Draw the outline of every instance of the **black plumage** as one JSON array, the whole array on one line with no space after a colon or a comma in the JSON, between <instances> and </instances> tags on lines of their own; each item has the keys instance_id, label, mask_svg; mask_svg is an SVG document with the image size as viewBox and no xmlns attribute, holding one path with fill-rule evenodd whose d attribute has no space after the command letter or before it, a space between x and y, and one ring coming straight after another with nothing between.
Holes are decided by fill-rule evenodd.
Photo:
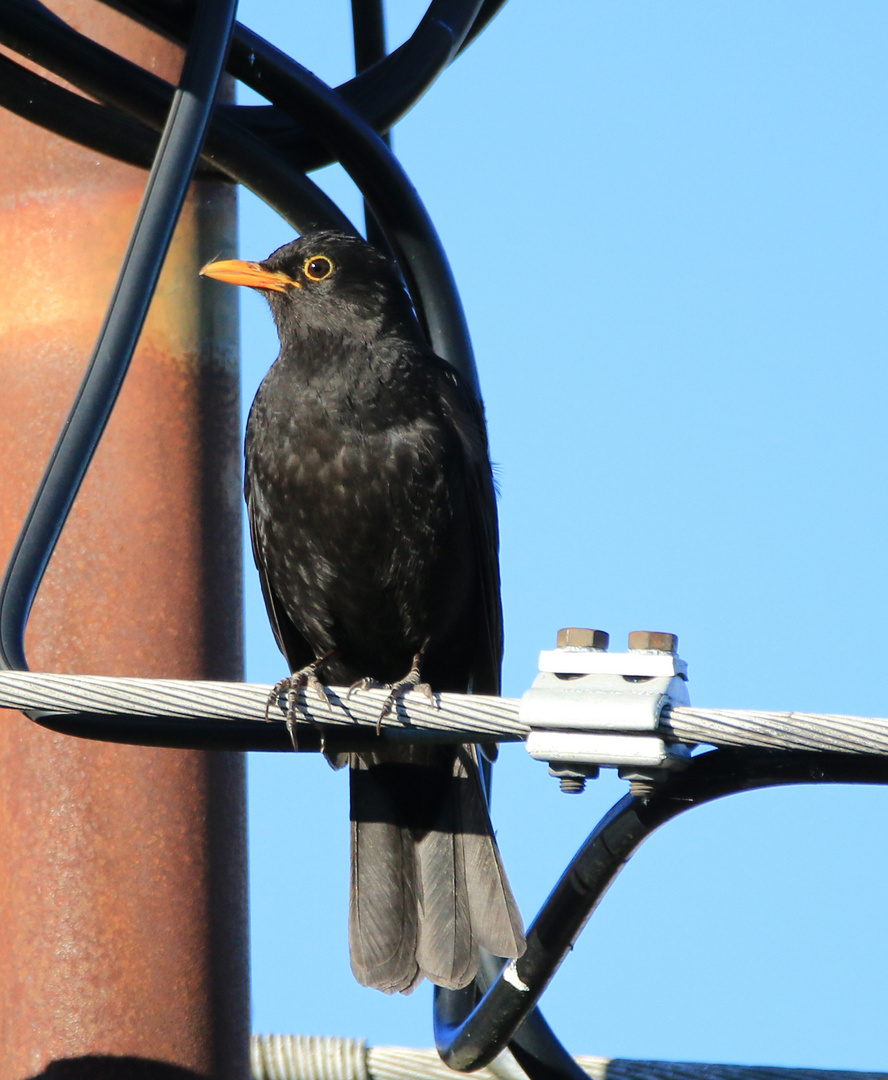
<instances>
[{"instance_id":1,"label":"black plumage","mask_svg":"<svg viewBox=\"0 0 888 1080\"><path fill-rule=\"evenodd\" d=\"M327 684L347 685L368 678L397 688L413 668L435 690L498 693L502 645L495 496L483 416L473 395L453 368L429 349L393 264L377 250L355 238L327 231L305 235L260 263L225 261L203 268L206 275L257 288L268 298L282 348L253 401L247 428L245 487L253 549L274 634L294 674L309 667ZM411 990L424 976L450 989L465 986L476 974L479 945L500 956L518 956L525 947L521 922L494 842L473 747L416 746L350 755L352 842L350 933L352 967L359 982L390 992Z\"/></svg>"}]
</instances>

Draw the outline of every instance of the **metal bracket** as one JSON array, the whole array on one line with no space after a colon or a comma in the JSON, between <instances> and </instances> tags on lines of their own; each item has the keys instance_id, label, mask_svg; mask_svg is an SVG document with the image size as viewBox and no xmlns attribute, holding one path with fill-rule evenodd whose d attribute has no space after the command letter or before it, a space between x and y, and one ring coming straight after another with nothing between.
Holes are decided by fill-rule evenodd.
<instances>
[{"instance_id":1,"label":"metal bracket","mask_svg":"<svg viewBox=\"0 0 888 1080\"><path fill-rule=\"evenodd\" d=\"M597 775L599 766L619 767L623 777L638 782L653 782L665 771L685 767L690 755L690 747L665 740L656 734L664 706L690 704L687 688L687 664L674 652L678 641L673 634L631 633L629 652L607 653L608 636L602 632L572 628L559 632L559 648L540 653L540 673L521 700L520 717L531 729L525 745L533 758L549 762L552 774L561 778L564 791L583 790L576 780Z\"/></svg>"}]
</instances>

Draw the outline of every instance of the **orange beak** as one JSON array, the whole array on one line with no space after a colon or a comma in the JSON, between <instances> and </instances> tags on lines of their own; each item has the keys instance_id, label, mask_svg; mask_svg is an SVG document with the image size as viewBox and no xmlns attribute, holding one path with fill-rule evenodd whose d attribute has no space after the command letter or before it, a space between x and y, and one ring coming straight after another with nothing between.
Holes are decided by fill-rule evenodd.
<instances>
[{"instance_id":1,"label":"orange beak","mask_svg":"<svg viewBox=\"0 0 888 1080\"><path fill-rule=\"evenodd\" d=\"M208 263L200 271L200 275L213 278L230 284L247 286L256 289L286 292L288 287L302 288L301 282L295 281L282 272L269 271L258 263L239 260L225 260Z\"/></svg>"}]
</instances>

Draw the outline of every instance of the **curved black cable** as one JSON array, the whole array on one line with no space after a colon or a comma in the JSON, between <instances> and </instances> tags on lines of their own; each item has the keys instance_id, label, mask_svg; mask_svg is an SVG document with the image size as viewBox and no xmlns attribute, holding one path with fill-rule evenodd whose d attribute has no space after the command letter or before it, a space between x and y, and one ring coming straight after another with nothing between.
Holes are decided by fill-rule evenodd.
<instances>
[{"instance_id":1,"label":"curved black cable","mask_svg":"<svg viewBox=\"0 0 888 1080\"><path fill-rule=\"evenodd\" d=\"M116 399L138 339L158 277L200 153L233 28L237 0L200 0L179 86L176 92L109 308L77 397L54 449L18 539L0 593L0 667L25 670L24 629L36 591Z\"/></svg>"},{"instance_id":2,"label":"curved black cable","mask_svg":"<svg viewBox=\"0 0 888 1080\"><path fill-rule=\"evenodd\" d=\"M446 67L489 22L506 0L433 0L414 32L403 44L337 88L337 92L379 133L387 131L408 112ZM334 160L321 140L274 106L223 106L223 111L236 110L237 119L255 133L267 137L295 165L308 172L327 165ZM194 2L178 0L102 0L177 41L186 37ZM264 65L272 46L237 23L227 69L235 77L264 96Z\"/></svg>"},{"instance_id":3,"label":"curved black cable","mask_svg":"<svg viewBox=\"0 0 888 1080\"><path fill-rule=\"evenodd\" d=\"M508 1047L515 1059L531 1080L588 1080L588 1074L580 1067L549 1026L539 1008L535 1007L509 1042Z\"/></svg>"},{"instance_id":4,"label":"curved black cable","mask_svg":"<svg viewBox=\"0 0 888 1080\"><path fill-rule=\"evenodd\" d=\"M0 106L56 134L117 160L146 169L150 168L158 141L156 133L138 121L65 89L0 53ZM225 175L210 167L205 167L197 173L205 178L226 179Z\"/></svg>"},{"instance_id":5,"label":"curved black cable","mask_svg":"<svg viewBox=\"0 0 888 1080\"><path fill-rule=\"evenodd\" d=\"M505 0L485 0L469 31L459 47L458 55L467 49L498 13L505 4Z\"/></svg>"},{"instance_id":6,"label":"curved black cable","mask_svg":"<svg viewBox=\"0 0 888 1080\"><path fill-rule=\"evenodd\" d=\"M530 1080L588 1080L588 1076L561 1042L550 1027L538 1006L534 1006L510 1039L508 1048ZM503 966L504 960L482 952L479 975L476 979L476 999L467 1007L466 1002L455 1002L449 1008L465 1016L497 979ZM440 990L440 994L446 997L453 991Z\"/></svg>"},{"instance_id":7,"label":"curved black cable","mask_svg":"<svg viewBox=\"0 0 888 1080\"><path fill-rule=\"evenodd\" d=\"M159 132L164 129L174 90L169 84L76 31L35 0L5 0L0 6L0 41L91 94L136 118L141 124ZM232 179L250 188L300 232L316 228L335 228L355 234L356 229L331 199L299 170L282 159L272 148L228 117L216 116L206 136L202 156ZM76 96L60 88L51 101L63 104ZM8 90L0 88L0 100L11 97ZM139 129L131 129L130 138L135 138Z\"/></svg>"},{"instance_id":8,"label":"curved black cable","mask_svg":"<svg viewBox=\"0 0 888 1080\"><path fill-rule=\"evenodd\" d=\"M486 0L472 23L475 0L434 0L412 36L383 60L339 88L344 97L380 132L387 130L411 108L443 70L489 22L505 0ZM24 84L40 77L18 68L15 77L22 85L0 78L0 105L94 150L144 168L150 167L157 141L144 127L96 108L94 104L51 83L33 82L28 95L23 92ZM219 117L236 122L287 155L289 166L307 171L329 164L332 159L321 143L273 106L237 106L222 104L217 106ZM170 0L104 0L108 4L177 41L187 40L194 4ZM235 55L229 58L229 69L249 85L261 84L261 59L249 48L239 48L235 31ZM200 175L213 176L212 166L205 166ZM235 172L230 178L247 183Z\"/></svg>"},{"instance_id":9,"label":"curved black cable","mask_svg":"<svg viewBox=\"0 0 888 1080\"><path fill-rule=\"evenodd\" d=\"M526 954L508 965L508 979L501 975L476 1006L466 994L435 993L435 1034L439 1054L450 1067L465 1072L488 1064L512 1040L521 1045L515 1035L576 940L603 895L638 846L661 825L685 811L729 794L771 786L805 783L888 783L888 758L835 753L721 749L692 758L688 769L661 785L646 799L626 795L598 824L569 865L528 930Z\"/></svg>"},{"instance_id":10,"label":"curved black cable","mask_svg":"<svg viewBox=\"0 0 888 1080\"><path fill-rule=\"evenodd\" d=\"M436 352L457 367L480 401L480 390L467 325L447 258L428 213L399 162L376 133L322 81L257 36L256 47L265 51L263 92L282 109L298 117L323 138L368 199L397 257L420 318ZM74 31L44 10L37 0L8 0L8 6L0 6L0 34L5 42L93 94L123 108L151 126L157 124L167 84ZM262 155L278 160L265 145L243 132L257 146L233 164L226 158L231 146L217 146L220 127L238 127L220 118L217 129L208 134L206 153L232 176L238 170L245 183L262 196L268 180ZM314 219L295 223L300 230L325 224ZM297 210L304 207L301 189L295 202ZM310 210L317 210L323 198L319 193ZM250 30L242 33L247 42L253 41ZM341 213L333 227L344 227ZM297 173L303 186L312 183ZM328 211L339 213L328 199Z\"/></svg>"},{"instance_id":11,"label":"curved black cable","mask_svg":"<svg viewBox=\"0 0 888 1080\"><path fill-rule=\"evenodd\" d=\"M413 107L456 56L464 39L471 30L481 5L481 0L433 0L413 35L397 49L335 91L375 132L385 133ZM309 172L340 158L322 134L300 115L295 116L268 92L268 80L277 78L279 50L245 27L238 35L232 52L230 70L233 75L271 101L278 109L270 114L257 111L263 107L254 107L253 121L276 124L281 113L290 121L289 128L269 134L269 142Z\"/></svg>"},{"instance_id":12,"label":"curved black cable","mask_svg":"<svg viewBox=\"0 0 888 1080\"><path fill-rule=\"evenodd\" d=\"M300 120L326 143L373 208L375 215L397 257L421 321L434 350L458 370L481 402L480 389L467 324L446 254L427 211L400 163L372 128L326 84L282 52L256 38L266 48L263 94L280 108ZM244 38L251 40L251 31L244 30Z\"/></svg>"}]
</instances>

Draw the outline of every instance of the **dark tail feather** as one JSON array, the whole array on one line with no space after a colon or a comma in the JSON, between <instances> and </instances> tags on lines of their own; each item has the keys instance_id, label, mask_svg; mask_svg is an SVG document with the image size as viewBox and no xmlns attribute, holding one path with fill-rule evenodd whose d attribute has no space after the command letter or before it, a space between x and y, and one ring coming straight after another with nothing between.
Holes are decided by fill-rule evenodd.
<instances>
[{"instance_id":1,"label":"dark tail feather","mask_svg":"<svg viewBox=\"0 0 888 1080\"><path fill-rule=\"evenodd\" d=\"M411 990L423 977L452 990L469 984L477 973L479 946L503 957L520 956L525 946L521 919L500 861L483 796L474 748L467 746L454 751L413 748L399 753L398 761L366 754L352 760L351 781L352 815L352 871L350 929L352 967L358 981L388 992Z\"/></svg>"},{"instance_id":2,"label":"dark tail feather","mask_svg":"<svg viewBox=\"0 0 888 1080\"><path fill-rule=\"evenodd\" d=\"M391 821L392 809L381 786L371 783L366 771L353 766L351 773L352 780L351 869L349 939L352 971L360 984L377 988L387 993L410 991L422 978L415 956L418 929L414 843L408 829Z\"/></svg>"},{"instance_id":3,"label":"dark tail feather","mask_svg":"<svg viewBox=\"0 0 888 1080\"><path fill-rule=\"evenodd\" d=\"M419 889L419 930L416 957L421 973L437 985L454 988L470 983L478 967L478 950L473 931L470 909L462 838L453 832L433 829L416 842Z\"/></svg>"},{"instance_id":4,"label":"dark tail feather","mask_svg":"<svg viewBox=\"0 0 888 1080\"><path fill-rule=\"evenodd\" d=\"M473 933L478 945L499 957L512 958L522 955L526 947L522 918L510 887L494 836L480 778L475 747L466 745L459 748L455 765L455 775L466 777L465 782L455 785L462 796L460 806L461 828L458 832L464 848L465 876Z\"/></svg>"}]
</instances>

